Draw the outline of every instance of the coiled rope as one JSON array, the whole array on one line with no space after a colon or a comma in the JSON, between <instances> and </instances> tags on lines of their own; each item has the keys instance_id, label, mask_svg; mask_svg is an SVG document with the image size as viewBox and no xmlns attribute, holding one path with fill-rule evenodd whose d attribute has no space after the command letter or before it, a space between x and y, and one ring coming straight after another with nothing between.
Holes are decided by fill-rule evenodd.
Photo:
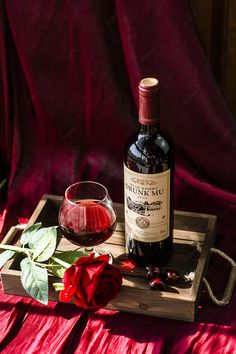
<instances>
[{"instance_id":1,"label":"coiled rope","mask_svg":"<svg viewBox=\"0 0 236 354\"><path fill-rule=\"evenodd\" d=\"M205 285L209 295L211 299L216 305L220 306L224 306L228 304L229 304L235 284L236 280L236 264L232 258L231 258L223 252L218 249L214 248L211 248L210 251L211 253L215 253L219 255L231 264L232 268L229 277L223 296L221 300L216 298L216 296L214 295L209 283L205 277L203 277L203 281Z\"/></svg>"}]
</instances>

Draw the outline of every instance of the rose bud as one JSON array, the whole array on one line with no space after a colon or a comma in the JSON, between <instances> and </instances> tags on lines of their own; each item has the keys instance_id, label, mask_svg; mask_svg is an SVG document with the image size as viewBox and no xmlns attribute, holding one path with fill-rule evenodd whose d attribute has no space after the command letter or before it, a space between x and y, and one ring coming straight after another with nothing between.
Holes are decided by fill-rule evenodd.
<instances>
[{"instance_id":1,"label":"rose bud","mask_svg":"<svg viewBox=\"0 0 236 354\"><path fill-rule=\"evenodd\" d=\"M149 287L151 290L155 290L162 291L165 289L165 285L161 278L159 277L158 277L151 279L149 282Z\"/></svg>"},{"instance_id":2,"label":"rose bud","mask_svg":"<svg viewBox=\"0 0 236 354\"><path fill-rule=\"evenodd\" d=\"M147 275L146 273L148 279L152 279L157 277L161 277L162 275L162 271L160 267L154 264L151 264L146 267L147 273Z\"/></svg>"}]
</instances>

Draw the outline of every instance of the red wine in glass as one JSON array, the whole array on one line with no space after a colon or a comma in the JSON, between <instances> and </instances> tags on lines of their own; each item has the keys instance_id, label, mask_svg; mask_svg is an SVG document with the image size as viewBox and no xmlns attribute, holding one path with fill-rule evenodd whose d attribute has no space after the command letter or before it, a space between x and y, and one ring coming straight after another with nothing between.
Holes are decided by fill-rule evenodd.
<instances>
[{"instance_id":1,"label":"red wine in glass","mask_svg":"<svg viewBox=\"0 0 236 354\"><path fill-rule=\"evenodd\" d=\"M64 218L65 222L61 226L63 236L73 243L77 244L84 246L93 246L98 245L106 241L113 233L115 229L116 225L116 220L103 205L96 201L78 201L75 206L64 211L66 215L61 215L62 220Z\"/></svg>"},{"instance_id":2,"label":"red wine in glass","mask_svg":"<svg viewBox=\"0 0 236 354\"><path fill-rule=\"evenodd\" d=\"M63 236L71 242L80 246L84 246L86 251L92 251L94 246L99 245L108 239L114 232L116 225L116 216L111 199L106 188L97 182L87 181L76 183L68 187L59 211L58 220ZM102 253L96 250L95 250L95 252Z\"/></svg>"}]
</instances>

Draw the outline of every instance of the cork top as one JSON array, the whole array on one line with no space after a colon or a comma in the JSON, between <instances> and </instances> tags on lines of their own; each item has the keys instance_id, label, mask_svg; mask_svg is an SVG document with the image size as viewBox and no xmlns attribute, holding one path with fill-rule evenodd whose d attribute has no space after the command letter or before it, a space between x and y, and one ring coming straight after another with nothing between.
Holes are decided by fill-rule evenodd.
<instances>
[{"instance_id":1,"label":"cork top","mask_svg":"<svg viewBox=\"0 0 236 354\"><path fill-rule=\"evenodd\" d=\"M154 78L148 77L150 78L145 78L140 81L139 86L139 94L143 96L151 96L156 95L159 90L159 81L155 78Z\"/></svg>"}]
</instances>

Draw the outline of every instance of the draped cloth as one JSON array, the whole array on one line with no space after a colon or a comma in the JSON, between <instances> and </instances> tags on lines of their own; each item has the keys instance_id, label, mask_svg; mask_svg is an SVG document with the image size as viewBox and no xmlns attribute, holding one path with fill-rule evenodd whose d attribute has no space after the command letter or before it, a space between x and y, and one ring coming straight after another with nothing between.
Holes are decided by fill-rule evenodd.
<instances>
[{"instance_id":1,"label":"draped cloth","mask_svg":"<svg viewBox=\"0 0 236 354\"><path fill-rule=\"evenodd\" d=\"M236 123L227 108L214 80L205 54L202 49L187 0L152 0L142 1L122 0L69 0L59 1L1 0L0 5L0 181L1 185L0 194L0 226L2 238L10 225L16 224L19 217L29 217L44 193L62 194L68 185L79 180L95 180L106 185L114 201L122 202L123 198L123 149L128 138L137 128L137 88L139 80L147 76L155 76L161 81L161 129L174 143L176 155L175 198L175 208L218 215L218 222L216 246L235 259L236 249L234 229L236 213ZM138 353L233 353L235 349L236 317L235 313L236 297L234 293L229 306L218 309L203 292L197 321L191 323L105 310L83 312L73 305L50 303L48 307L43 307L33 300L4 294L1 289L0 296L1 326L0 331L0 349L4 353ZM225 265L216 257L210 265L207 275L220 297L226 277Z\"/></svg>"}]
</instances>

